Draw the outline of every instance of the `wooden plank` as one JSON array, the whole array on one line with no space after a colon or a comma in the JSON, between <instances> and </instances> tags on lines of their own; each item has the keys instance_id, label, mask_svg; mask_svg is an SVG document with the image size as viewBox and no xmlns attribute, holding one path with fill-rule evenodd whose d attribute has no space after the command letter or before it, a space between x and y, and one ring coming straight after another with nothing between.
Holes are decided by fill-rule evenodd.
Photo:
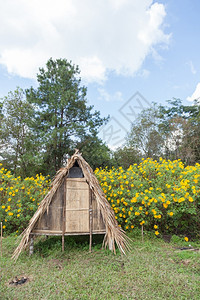
<instances>
[{"instance_id":1,"label":"wooden plank","mask_svg":"<svg viewBox=\"0 0 200 300\"><path fill-rule=\"evenodd\" d=\"M32 235L34 235L41 236L39 235L43 236L41 235L48 236L62 236L62 231L58 232L46 231L35 232L35 231L29 234ZM89 232L70 232L63 234L66 236L70 236L77 235L75 236L81 235L79 236L84 235L89 235ZM104 234L107 232L103 231L93 231L92 234Z\"/></svg>"},{"instance_id":2,"label":"wooden plank","mask_svg":"<svg viewBox=\"0 0 200 300\"><path fill-rule=\"evenodd\" d=\"M57 235L58 233L58 235L62 235L62 231L58 231L46 230L33 230L31 234L44 235L55 235L53 234Z\"/></svg>"},{"instance_id":3,"label":"wooden plank","mask_svg":"<svg viewBox=\"0 0 200 300\"><path fill-rule=\"evenodd\" d=\"M88 211L88 208L80 208L74 209L76 208L70 208L72 209L67 209L64 211Z\"/></svg>"},{"instance_id":4,"label":"wooden plank","mask_svg":"<svg viewBox=\"0 0 200 300\"><path fill-rule=\"evenodd\" d=\"M61 230L62 232L63 209L64 201L64 181L59 188L55 193L49 206L47 211L39 218L34 228L35 229L55 230Z\"/></svg>"},{"instance_id":5,"label":"wooden plank","mask_svg":"<svg viewBox=\"0 0 200 300\"><path fill-rule=\"evenodd\" d=\"M86 182L86 179L84 178L67 178L67 181L72 182Z\"/></svg>"},{"instance_id":6,"label":"wooden plank","mask_svg":"<svg viewBox=\"0 0 200 300\"><path fill-rule=\"evenodd\" d=\"M101 230L101 231L105 230L105 226L102 216L100 209L98 208L96 199L94 195L93 196L92 206L93 212L93 231L97 230Z\"/></svg>"},{"instance_id":7,"label":"wooden plank","mask_svg":"<svg viewBox=\"0 0 200 300\"><path fill-rule=\"evenodd\" d=\"M68 211L66 211L66 231L64 232L88 232L89 234L89 209L87 210L80 210L72 211L74 210Z\"/></svg>"}]
</instances>

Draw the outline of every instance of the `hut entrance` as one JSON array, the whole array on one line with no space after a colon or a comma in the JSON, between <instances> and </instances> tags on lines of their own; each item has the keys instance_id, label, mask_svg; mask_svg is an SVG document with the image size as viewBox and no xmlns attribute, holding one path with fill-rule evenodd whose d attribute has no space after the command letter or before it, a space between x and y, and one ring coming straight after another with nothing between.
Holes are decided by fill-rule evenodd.
<instances>
[{"instance_id":1,"label":"hut entrance","mask_svg":"<svg viewBox=\"0 0 200 300\"><path fill-rule=\"evenodd\" d=\"M89 220L89 197L90 193L89 191L89 187L85 179L86 178L67 178L66 181L66 195L65 224L66 224L65 229L65 233L85 233L90 231Z\"/></svg>"}]
</instances>

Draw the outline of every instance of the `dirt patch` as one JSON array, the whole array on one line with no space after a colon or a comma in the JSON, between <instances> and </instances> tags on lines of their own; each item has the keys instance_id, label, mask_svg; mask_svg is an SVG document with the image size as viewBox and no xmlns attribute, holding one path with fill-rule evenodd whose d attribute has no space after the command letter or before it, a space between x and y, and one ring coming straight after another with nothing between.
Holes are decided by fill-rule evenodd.
<instances>
[{"instance_id":1,"label":"dirt patch","mask_svg":"<svg viewBox=\"0 0 200 300\"><path fill-rule=\"evenodd\" d=\"M17 276L13 279L10 280L7 285L11 287L13 287L22 286L26 284L30 281L30 277L23 275L25 276Z\"/></svg>"},{"instance_id":2,"label":"dirt patch","mask_svg":"<svg viewBox=\"0 0 200 300\"><path fill-rule=\"evenodd\" d=\"M63 260L55 259L51 259L50 261L49 259L49 264L54 267L55 267L59 270L62 270L63 268Z\"/></svg>"}]
</instances>

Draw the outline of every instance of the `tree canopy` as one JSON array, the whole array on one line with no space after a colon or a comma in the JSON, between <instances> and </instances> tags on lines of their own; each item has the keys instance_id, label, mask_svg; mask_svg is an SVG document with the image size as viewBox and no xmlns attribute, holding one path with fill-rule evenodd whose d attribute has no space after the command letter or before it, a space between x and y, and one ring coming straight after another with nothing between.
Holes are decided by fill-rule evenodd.
<instances>
[{"instance_id":1,"label":"tree canopy","mask_svg":"<svg viewBox=\"0 0 200 300\"><path fill-rule=\"evenodd\" d=\"M153 104L151 108L145 109L138 116L133 124L130 132L127 136L127 145L135 149L138 148L144 157L151 157L156 159L160 156L170 159L181 159L187 164L193 164L200 161L200 107L197 101L192 105L183 105L182 100L173 98L172 100L168 100L166 106Z\"/></svg>"},{"instance_id":2,"label":"tree canopy","mask_svg":"<svg viewBox=\"0 0 200 300\"><path fill-rule=\"evenodd\" d=\"M99 111L95 111L93 107L87 104L86 96L87 90L81 83L79 67L64 59L60 59L54 60L50 58L47 63L45 68L40 68L37 76L38 88L28 88L25 92L19 88L5 96L1 102L0 111L1 124L0 131L0 154L5 166L10 168L16 173L23 176L28 176L32 173L40 172L44 174L54 175L56 171L66 163L67 155L71 155L77 146L81 146L86 153L94 153L90 157L94 167L105 161L105 157L109 158L109 149L97 138L98 129L108 118L101 118ZM95 158L94 149L99 148L100 156Z\"/></svg>"},{"instance_id":3,"label":"tree canopy","mask_svg":"<svg viewBox=\"0 0 200 300\"><path fill-rule=\"evenodd\" d=\"M39 87L36 89L31 88L26 90L27 101L35 106L34 116L35 120L33 129L39 138L43 153L45 169L54 173L62 166L65 160L65 156L73 150L76 145L85 136L96 137L98 128L103 124L106 119L100 117L100 111L93 111L93 106L88 106L86 99L86 88L81 85L81 79L78 77L80 72L78 67L69 62L65 59L61 59L53 60L52 58L47 61L46 68L40 68L37 77Z\"/></svg>"},{"instance_id":4,"label":"tree canopy","mask_svg":"<svg viewBox=\"0 0 200 300\"><path fill-rule=\"evenodd\" d=\"M151 107L143 110L136 118L126 138L126 143L114 152L109 149L98 136L99 127L106 122L109 118L102 118L99 111L95 111L93 106L88 105L86 97L87 93L86 87L81 85L80 68L65 59L54 59L50 58L44 68L40 68L37 76L38 88L30 87L24 91L20 88L8 93L0 102L0 156L3 166L12 170L15 175L30 176L40 173L53 176L57 170L65 164L68 156L73 154L75 148L79 148L83 155L92 167L107 167L122 165L125 169L131 164L139 162L142 157L149 157L156 159L161 156L167 159L180 159L187 164L193 164L200 161L200 104L196 101L191 105L184 105L180 99L167 100L167 105L161 105L153 103Z\"/></svg>"},{"instance_id":5,"label":"tree canopy","mask_svg":"<svg viewBox=\"0 0 200 300\"><path fill-rule=\"evenodd\" d=\"M2 99L2 115L0 131L0 154L5 166L10 169L16 174L20 169L20 174L23 176L31 175L31 172L34 172L34 168L37 163L38 157L38 150L37 143L35 143L35 137L32 130L31 130L34 112L32 105L27 102L23 91L21 88L17 88L14 92L9 92L7 96Z\"/></svg>"}]
</instances>

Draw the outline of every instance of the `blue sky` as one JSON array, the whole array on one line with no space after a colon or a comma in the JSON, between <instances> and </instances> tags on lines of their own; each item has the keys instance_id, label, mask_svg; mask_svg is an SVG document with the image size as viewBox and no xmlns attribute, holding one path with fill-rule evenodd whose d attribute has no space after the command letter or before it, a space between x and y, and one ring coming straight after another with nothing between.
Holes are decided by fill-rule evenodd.
<instances>
[{"instance_id":1,"label":"blue sky","mask_svg":"<svg viewBox=\"0 0 200 300\"><path fill-rule=\"evenodd\" d=\"M44 66L48 58L67 58L80 66L83 83L88 89L87 99L90 104L94 105L95 109L100 110L103 116L110 115L112 120L101 130L100 135L110 146L115 147L122 143L123 137L130 128L131 123L142 108L150 106L152 101L164 104L166 100L174 98L181 98L185 104L191 104L193 99L200 97L200 44L199 40L200 22L199 16L200 4L199 0L170 0L162 1L140 0L103 0L99 1L85 0L29 1L19 0L14 2L10 0L5 1L0 0L0 97L6 96L8 92L19 86L25 89L31 86L37 86L35 78L39 67Z\"/></svg>"}]
</instances>

